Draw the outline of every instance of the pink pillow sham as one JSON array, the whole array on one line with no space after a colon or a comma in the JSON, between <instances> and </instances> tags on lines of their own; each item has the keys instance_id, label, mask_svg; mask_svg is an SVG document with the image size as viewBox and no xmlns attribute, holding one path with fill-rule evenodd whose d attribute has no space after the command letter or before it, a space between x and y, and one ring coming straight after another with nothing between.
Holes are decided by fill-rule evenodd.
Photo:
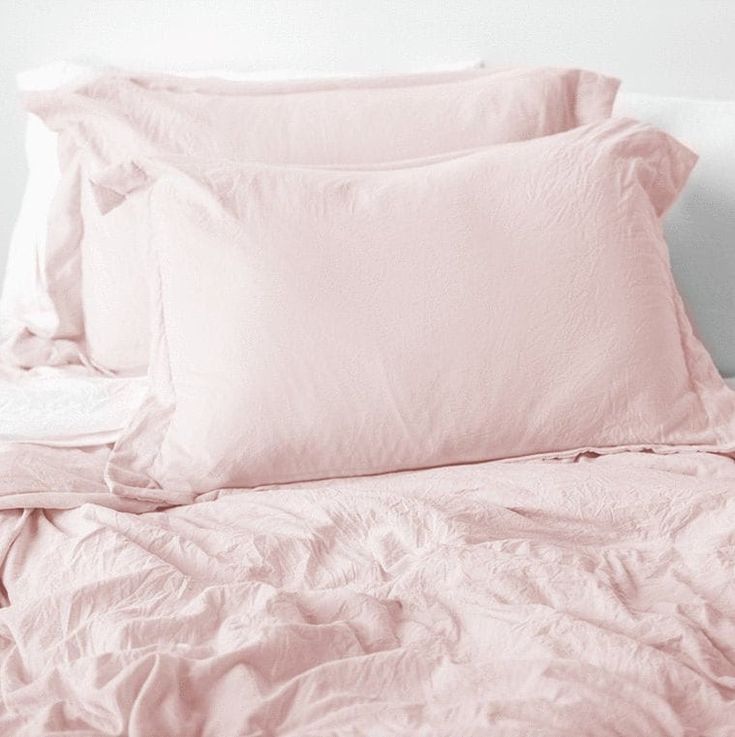
<instances>
[{"instance_id":1,"label":"pink pillow sham","mask_svg":"<svg viewBox=\"0 0 735 737\"><path fill-rule=\"evenodd\" d=\"M609 117L619 82L585 70L543 69L480 70L377 78L262 83L111 74L77 87L26 95L27 107L60 135L60 152L64 176L56 198L49 231L48 258L56 267L47 276L47 308L57 314L43 323L57 328L40 334L47 338L67 337L86 343L87 356L98 366L115 371L143 369L148 362L149 320L140 235L125 211L103 218L91 204L87 176L101 167L142 155L177 154L277 163L329 165L358 165L405 159L550 134ZM31 334L38 322L27 325Z\"/></svg>"},{"instance_id":2,"label":"pink pillow sham","mask_svg":"<svg viewBox=\"0 0 735 737\"><path fill-rule=\"evenodd\" d=\"M166 503L185 503L198 493L221 487L244 487L514 457L631 449L731 451L735 444L735 402L690 327L672 278L659 218L680 190L697 157L664 133L630 120L610 120L552 136L371 170L334 170L172 159L120 168L107 182L123 193L151 178L154 187L128 196L151 233L151 276L154 311L150 396L114 449L106 473L116 494Z\"/></svg>"}]
</instances>

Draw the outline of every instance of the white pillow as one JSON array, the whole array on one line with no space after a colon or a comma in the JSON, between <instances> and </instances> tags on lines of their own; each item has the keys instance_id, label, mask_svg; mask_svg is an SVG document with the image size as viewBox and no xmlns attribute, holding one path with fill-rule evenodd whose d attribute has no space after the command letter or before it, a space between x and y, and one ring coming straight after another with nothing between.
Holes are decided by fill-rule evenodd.
<instances>
[{"instance_id":1,"label":"white pillow","mask_svg":"<svg viewBox=\"0 0 735 737\"><path fill-rule=\"evenodd\" d=\"M45 259L47 215L60 177L57 154L57 134L51 131L35 116L27 115L25 146L28 169L28 176L19 214L10 241L3 288L0 297L0 336L11 335L17 326L11 323L11 316L22 314L27 316L26 323L43 334L54 326L55 318L54 312L46 297L47 291L41 288L45 270L38 266ZM98 73L93 67L64 62L57 62L40 68L22 72L16 77L19 89L25 91L51 89L89 79Z\"/></svg>"},{"instance_id":2,"label":"white pillow","mask_svg":"<svg viewBox=\"0 0 735 737\"><path fill-rule=\"evenodd\" d=\"M48 302L48 290L44 288L47 227L47 218L60 177L57 153L57 134L49 130L37 117L28 115L25 146L29 173L19 215L10 241L3 286L0 296L0 338L7 338L16 334L24 325L40 335L52 334L55 330L56 312ZM107 65L93 65L59 61L34 69L21 72L17 77L18 88L24 91L53 89L90 80L109 69ZM231 80L259 80L342 77L346 74L288 70L240 71L230 69L185 71L168 69L163 71L183 76L200 77L213 77ZM419 69L412 68L397 70L373 69L369 74L377 74L386 72L447 71L467 69L482 66L482 61L473 60ZM15 316L23 314L25 318L22 324L18 324Z\"/></svg>"},{"instance_id":3,"label":"white pillow","mask_svg":"<svg viewBox=\"0 0 735 737\"><path fill-rule=\"evenodd\" d=\"M652 124L676 137L699 154L700 158L683 192L666 217L665 224L672 265L678 285L684 297L699 335L713 357L721 373L726 376L735 376L735 100L713 100L665 97L623 91L617 97L614 114L633 117Z\"/></svg>"}]
</instances>

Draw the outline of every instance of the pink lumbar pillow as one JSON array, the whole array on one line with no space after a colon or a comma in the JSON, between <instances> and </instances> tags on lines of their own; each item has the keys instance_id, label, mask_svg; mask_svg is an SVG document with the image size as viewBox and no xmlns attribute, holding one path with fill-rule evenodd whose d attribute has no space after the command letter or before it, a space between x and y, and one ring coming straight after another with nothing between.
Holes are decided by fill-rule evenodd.
<instances>
[{"instance_id":1,"label":"pink lumbar pillow","mask_svg":"<svg viewBox=\"0 0 735 737\"><path fill-rule=\"evenodd\" d=\"M684 183L696 156L666 134L630 120L612 120L555 135L382 170L327 170L174 159L122 167L104 183L117 186L111 201L138 187L128 198L150 229L153 341L150 396L111 454L107 477L114 493L166 503L186 502L202 491L516 457L630 449L731 451L735 445L735 395L726 388L692 331L672 279L660 219Z\"/></svg>"},{"instance_id":2,"label":"pink lumbar pillow","mask_svg":"<svg viewBox=\"0 0 735 737\"><path fill-rule=\"evenodd\" d=\"M53 314L26 323L27 332L49 338L65 337L85 341L88 358L103 368L120 371L144 368L148 362L149 319L140 233L124 210L104 219L91 203L87 175L99 168L139 155L178 154L278 163L329 165L358 165L416 157L555 133L610 116L618 81L585 70L543 69L478 70L388 77L257 83L171 77L111 74L69 89L28 94L27 107L58 133L63 173L51 218L45 262L55 266L46 276L48 296L44 303Z\"/></svg>"}]
</instances>

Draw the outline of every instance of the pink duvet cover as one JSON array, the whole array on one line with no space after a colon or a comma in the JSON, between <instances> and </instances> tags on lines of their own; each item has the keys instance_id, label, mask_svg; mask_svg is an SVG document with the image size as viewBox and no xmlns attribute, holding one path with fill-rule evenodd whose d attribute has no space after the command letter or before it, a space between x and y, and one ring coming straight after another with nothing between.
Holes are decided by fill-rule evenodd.
<instances>
[{"instance_id":1,"label":"pink duvet cover","mask_svg":"<svg viewBox=\"0 0 735 737\"><path fill-rule=\"evenodd\" d=\"M8 509L0 512L0 734L4 737L127 735L131 737L329 737L333 735L479 737L729 737L735 733L735 462L722 456L688 453L664 457L638 452L570 462L490 463L302 485L266 491L213 493L208 501L164 511L136 514L105 506L110 499L98 480L108 450L73 451L12 446L0 449L0 497L6 506L77 506L71 509Z\"/></svg>"}]
</instances>

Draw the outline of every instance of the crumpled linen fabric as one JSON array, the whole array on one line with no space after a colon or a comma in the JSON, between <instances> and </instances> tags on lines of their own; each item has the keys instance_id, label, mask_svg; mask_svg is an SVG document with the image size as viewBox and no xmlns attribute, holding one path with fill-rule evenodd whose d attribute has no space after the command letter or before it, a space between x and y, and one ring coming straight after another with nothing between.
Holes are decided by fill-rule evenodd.
<instances>
[{"instance_id":1,"label":"crumpled linen fabric","mask_svg":"<svg viewBox=\"0 0 735 737\"><path fill-rule=\"evenodd\" d=\"M113 737L416 737L731 737L735 723L735 471L732 459L697 452L668 456L629 453L570 462L532 461L481 464L290 486L264 491L219 491L199 504L137 515L89 504L70 510L0 511L0 559L2 578L0 617L0 732L6 737Z\"/></svg>"}]
</instances>

